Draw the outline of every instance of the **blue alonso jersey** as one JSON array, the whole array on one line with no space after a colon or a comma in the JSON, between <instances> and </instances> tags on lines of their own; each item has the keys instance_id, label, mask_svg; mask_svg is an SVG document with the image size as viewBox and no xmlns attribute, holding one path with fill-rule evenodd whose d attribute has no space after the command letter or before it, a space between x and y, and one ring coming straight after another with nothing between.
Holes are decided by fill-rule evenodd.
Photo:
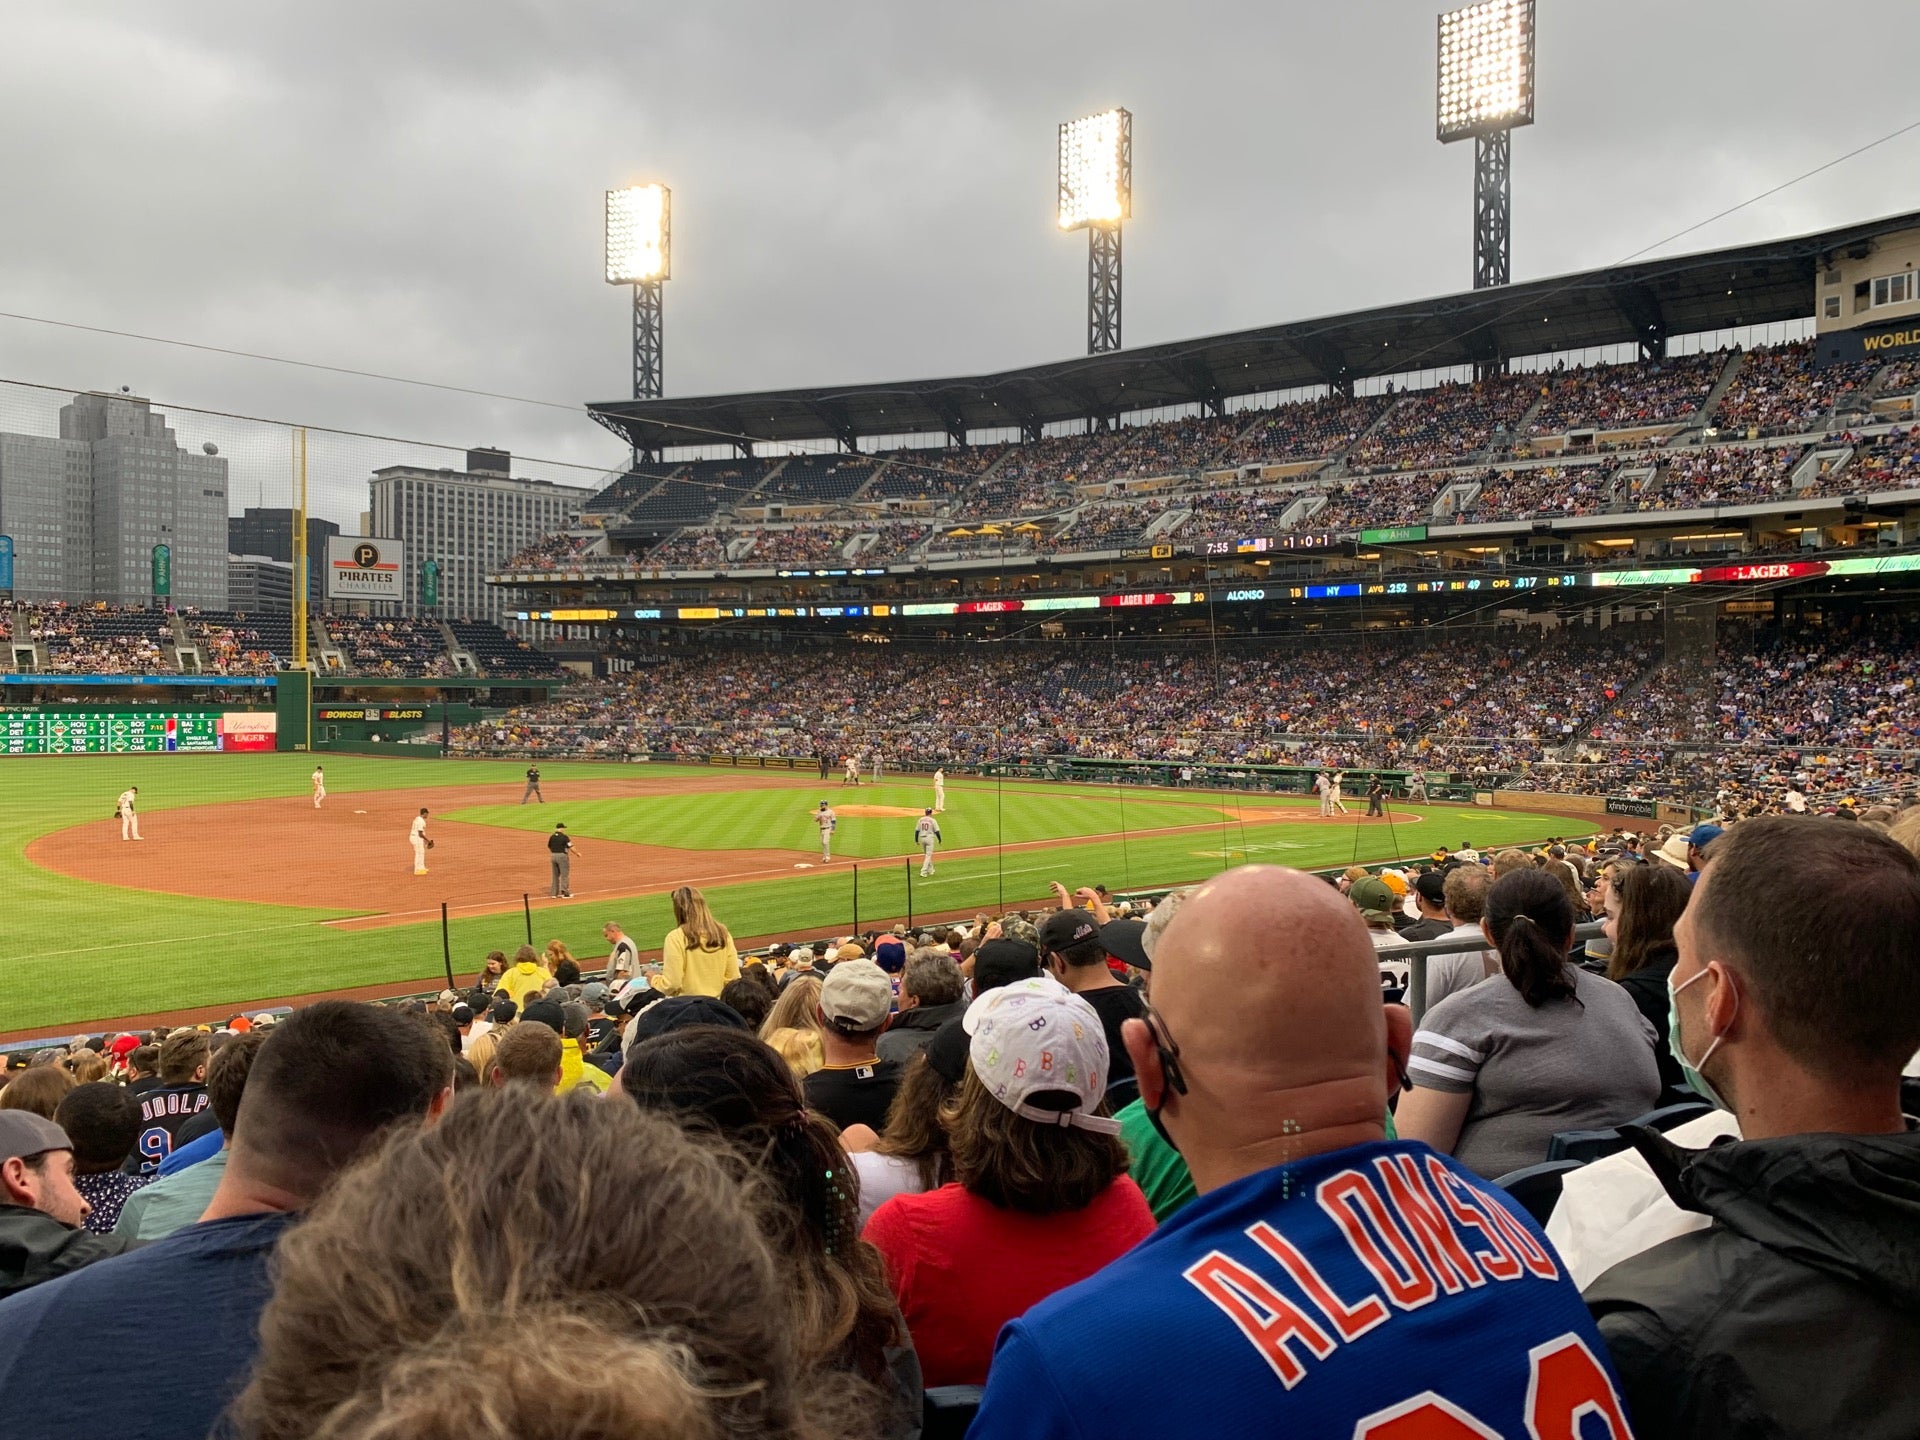
<instances>
[{"instance_id":1,"label":"blue alonso jersey","mask_svg":"<svg viewBox=\"0 0 1920 1440\"><path fill-rule=\"evenodd\" d=\"M1494 1187L1423 1144L1388 1141L1333 1152L1253 1175L1192 1202L1128 1254L1081 1283L1053 1296L1001 1330L973 1440L1108 1440L1118 1436L1351 1437L1355 1440L1628 1440L1630 1431L1606 1349L1575 1286L1535 1224Z\"/></svg>"}]
</instances>

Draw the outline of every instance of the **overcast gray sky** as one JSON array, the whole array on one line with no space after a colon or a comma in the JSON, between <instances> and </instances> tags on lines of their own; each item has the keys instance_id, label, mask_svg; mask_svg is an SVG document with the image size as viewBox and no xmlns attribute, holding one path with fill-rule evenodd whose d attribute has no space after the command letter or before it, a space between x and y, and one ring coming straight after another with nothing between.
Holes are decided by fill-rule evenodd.
<instances>
[{"instance_id":1,"label":"overcast gray sky","mask_svg":"<svg viewBox=\"0 0 1920 1440\"><path fill-rule=\"evenodd\" d=\"M974 0L961 4L717 0L668 6L623 0L444 3L16 3L0 51L1 309L577 404L627 393L627 297L600 280L602 190L656 177L674 188L674 273L665 302L669 394L985 371L1064 357L1083 348L1085 240L1052 228L1055 124L1118 103L1135 114L1135 216L1126 233L1125 338L1142 344L1459 289L1468 282L1471 146L1435 143L1432 0L1167 4L1127 0ZM1540 0L1538 123L1514 139L1516 280L1603 264L1914 119L1912 5L1895 0ZM0 377L135 391L173 402L597 464L617 464L620 448L580 413L465 397L0 320ZM1691 236L1674 249L1707 248L1920 207L1920 131ZM365 504L365 472L410 453L372 442L323 448L315 507L348 524ZM185 439L216 438L234 458L236 505L285 473L281 436L180 416ZM0 428L28 428L37 402L2 391Z\"/></svg>"}]
</instances>

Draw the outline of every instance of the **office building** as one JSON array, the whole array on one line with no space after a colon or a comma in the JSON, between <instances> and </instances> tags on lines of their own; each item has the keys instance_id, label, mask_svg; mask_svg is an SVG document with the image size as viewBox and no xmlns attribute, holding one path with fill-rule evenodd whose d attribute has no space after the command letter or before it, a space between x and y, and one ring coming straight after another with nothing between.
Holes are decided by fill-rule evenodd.
<instances>
[{"instance_id":1,"label":"office building","mask_svg":"<svg viewBox=\"0 0 1920 1440\"><path fill-rule=\"evenodd\" d=\"M295 510L283 507L246 507L239 516L230 516L227 522L228 550L229 556L262 557L291 563ZM310 605L317 609L325 602L325 561L328 537L341 533L339 524L309 515L306 523ZM232 608L244 609L237 599L232 602Z\"/></svg>"},{"instance_id":2,"label":"office building","mask_svg":"<svg viewBox=\"0 0 1920 1440\"><path fill-rule=\"evenodd\" d=\"M501 450L470 449L466 471L397 465L376 471L370 482L370 535L404 542L403 612L499 622L510 602L498 588L485 585L486 575L529 544L568 525L594 490L510 477L511 456ZM430 560L438 565L438 603L428 608L423 595L424 567Z\"/></svg>"},{"instance_id":3,"label":"office building","mask_svg":"<svg viewBox=\"0 0 1920 1440\"><path fill-rule=\"evenodd\" d=\"M291 561L253 554L231 554L227 557L229 609L250 614L266 611L290 611L292 607L293 567Z\"/></svg>"},{"instance_id":4,"label":"office building","mask_svg":"<svg viewBox=\"0 0 1920 1440\"><path fill-rule=\"evenodd\" d=\"M215 454L182 450L165 418L139 397L90 393L78 395L60 411L58 437L0 434L0 532L14 537L16 558L15 595L19 598L144 605L153 601L153 552L157 543L169 546L172 605L219 609L227 602L227 462Z\"/></svg>"}]
</instances>

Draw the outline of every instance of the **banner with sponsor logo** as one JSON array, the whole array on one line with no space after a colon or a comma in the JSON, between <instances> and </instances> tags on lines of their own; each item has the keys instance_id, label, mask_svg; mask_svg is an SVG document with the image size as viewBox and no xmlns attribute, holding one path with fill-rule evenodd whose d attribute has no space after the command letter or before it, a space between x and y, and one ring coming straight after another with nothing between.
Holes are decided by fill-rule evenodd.
<instances>
[{"instance_id":1,"label":"banner with sponsor logo","mask_svg":"<svg viewBox=\"0 0 1920 1440\"><path fill-rule=\"evenodd\" d=\"M1889 360L1920 353L1920 319L1911 319L1888 326L1837 330L1819 334L1814 341L1816 366L1865 360Z\"/></svg>"},{"instance_id":2,"label":"banner with sponsor logo","mask_svg":"<svg viewBox=\"0 0 1920 1440\"><path fill-rule=\"evenodd\" d=\"M359 599L397 601L403 598L402 580L405 549L399 540L367 537L334 535L327 539L327 597L334 599Z\"/></svg>"},{"instance_id":3,"label":"banner with sponsor logo","mask_svg":"<svg viewBox=\"0 0 1920 1440\"><path fill-rule=\"evenodd\" d=\"M1659 803L1652 799L1640 799L1629 797L1609 796L1605 802L1605 814L1651 819L1658 818Z\"/></svg>"}]
</instances>

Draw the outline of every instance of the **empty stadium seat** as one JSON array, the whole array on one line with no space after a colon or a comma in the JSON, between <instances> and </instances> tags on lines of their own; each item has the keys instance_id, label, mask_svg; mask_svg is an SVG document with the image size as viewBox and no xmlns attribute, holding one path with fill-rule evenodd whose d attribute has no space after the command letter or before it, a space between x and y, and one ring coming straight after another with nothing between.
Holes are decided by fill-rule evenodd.
<instances>
[{"instance_id":1,"label":"empty stadium seat","mask_svg":"<svg viewBox=\"0 0 1920 1440\"><path fill-rule=\"evenodd\" d=\"M1577 1164L1585 1164L1630 1147L1630 1142L1618 1127L1602 1129L1561 1131L1551 1137L1547 1153L1549 1162L1572 1161Z\"/></svg>"},{"instance_id":2,"label":"empty stadium seat","mask_svg":"<svg viewBox=\"0 0 1920 1440\"><path fill-rule=\"evenodd\" d=\"M1569 1172L1581 1168L1581 1161L1560 1159L1522 1168L1497 1178L1493 1183L1505 1191L1540 1224L1544 1225L1551 1215L1560 1196L1564 1179Z\"/></svg>"}]
</instances>

